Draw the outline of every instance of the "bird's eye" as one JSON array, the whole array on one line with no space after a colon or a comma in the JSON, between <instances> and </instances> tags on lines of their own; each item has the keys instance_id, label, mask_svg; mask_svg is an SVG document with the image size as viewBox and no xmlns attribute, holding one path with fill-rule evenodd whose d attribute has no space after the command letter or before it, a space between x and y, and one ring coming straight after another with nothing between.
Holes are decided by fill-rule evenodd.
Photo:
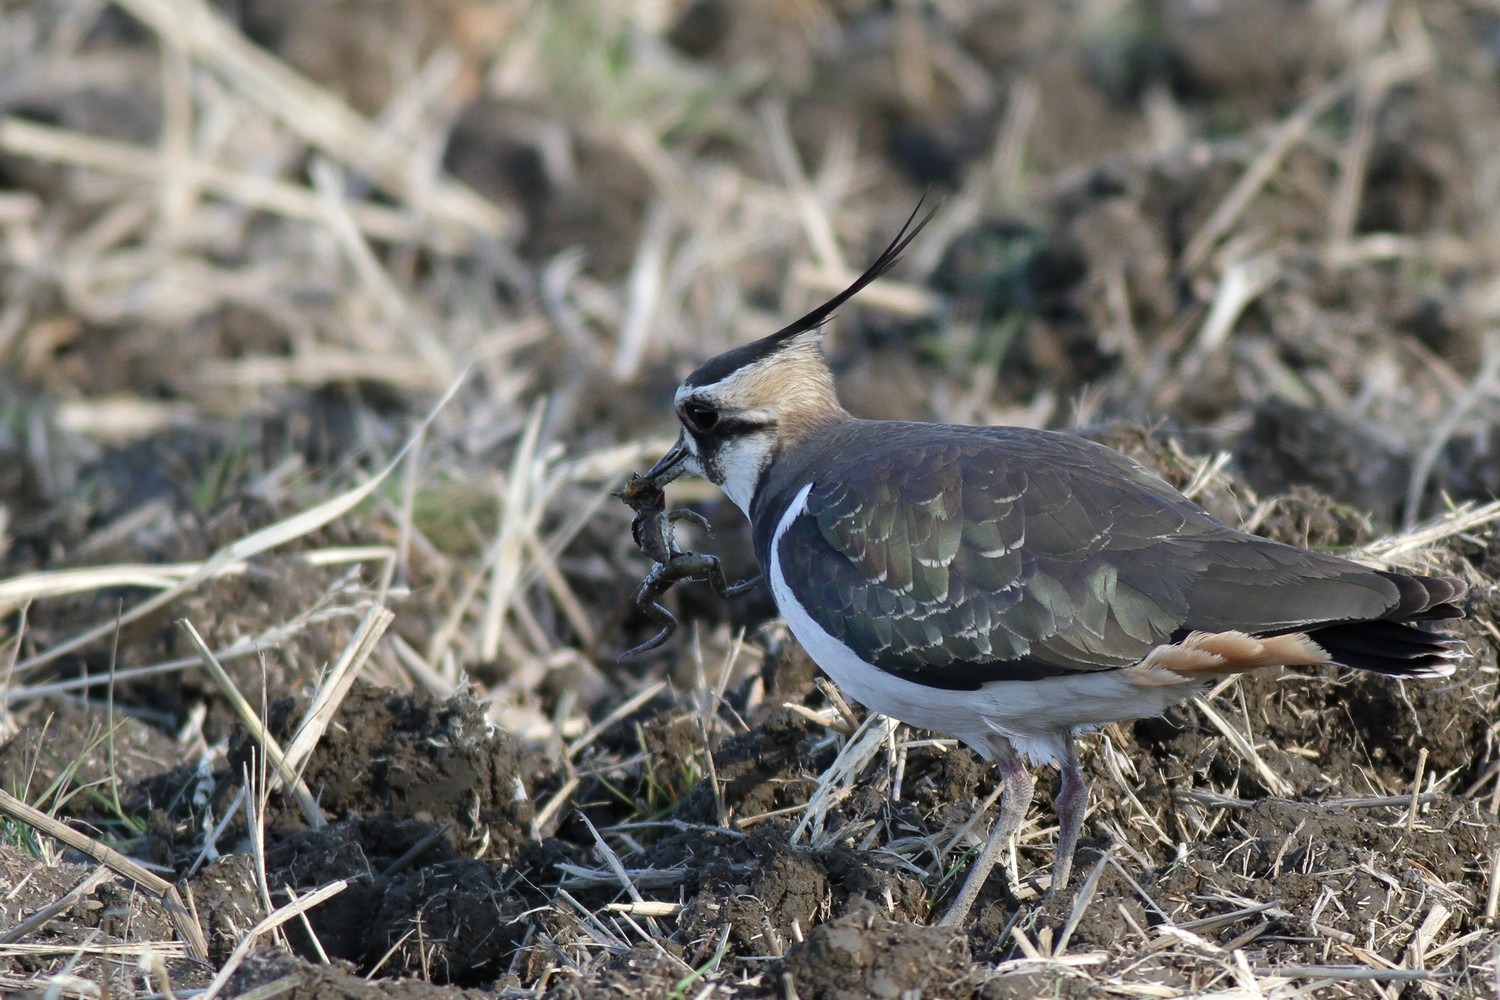
<instances>
[{"instance_id":1,"label":"bird's eye","mask_svg":"<svg viewBox=\"0 0 1500 1000\"><path fill-rule=\"evenodd\" d=\"M693 401L687 403L683 406L682 413L685 421L691 430L701 433L711 431L719 422L719 413L715 408L701 402Z\"/></svg>"}]
</instances>

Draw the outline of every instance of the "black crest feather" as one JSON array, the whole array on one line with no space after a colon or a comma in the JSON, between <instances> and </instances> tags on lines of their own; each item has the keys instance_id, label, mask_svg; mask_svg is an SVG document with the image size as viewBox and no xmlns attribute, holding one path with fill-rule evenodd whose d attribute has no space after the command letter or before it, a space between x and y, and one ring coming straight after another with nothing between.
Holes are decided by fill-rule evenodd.
<instances>
[{"instance_id":1,"label":"black crest feather","mask_svg":"<svg viewBox=\"0 0 1500 1000\"><path fill-rule=\"evenodd\" d=\"M874 262L853 282L839 293L806 314L774 333L752 343L713 358L688 377L684 384L696 387L713 384L737 370L773 354L788 343L805 334L817 330L827 323L844 303L892 268L898 261L904 251L936 213L937 205L920 216L925 198L919 202L896 236Z\"/></svg>"}]
</instances>

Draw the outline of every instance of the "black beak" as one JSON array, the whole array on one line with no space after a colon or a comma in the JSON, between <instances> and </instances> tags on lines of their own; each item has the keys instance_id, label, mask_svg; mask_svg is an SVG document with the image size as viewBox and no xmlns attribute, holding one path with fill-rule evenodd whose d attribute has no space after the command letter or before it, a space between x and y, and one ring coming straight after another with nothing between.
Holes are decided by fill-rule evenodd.
<instances>
[{"instance_id":1,"label":"black beak","mask_svg":"<svg viewBox=\"0 0 1500 1000\"><path fill-rule=\"evenodd\" d=\"M682 437L680 434L678 439L669 451L644 475L643 479L655 487L665 486L683 474L682 464L689 454L684 446Z\"/></svg>"}]
</instances>

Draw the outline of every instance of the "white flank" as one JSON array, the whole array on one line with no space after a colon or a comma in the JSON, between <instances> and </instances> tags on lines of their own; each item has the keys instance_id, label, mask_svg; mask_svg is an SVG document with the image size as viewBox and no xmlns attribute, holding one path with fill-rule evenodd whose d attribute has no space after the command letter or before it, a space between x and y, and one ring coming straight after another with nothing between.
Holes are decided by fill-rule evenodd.
<instances>
[{"instance_id":1,"label":"white flank","mask_svg":"<svg viewBox=\"0 0 1500 1000\"><path fill-rule=\"evenodd\" d=\"M1175 685L1139 686L1123 671L1113 670L1040 680L993 682L976 691L947 690L914 683L892 675L867 662L815 622L787 584L779 554L781 539L806 508L811 482L797 494L779 522L771 542L768 574L773 597L794 636L829 677L847 694L871 710L919 727L956 737L989 758L988 741L997 734L1008 739L1018 751L1037 763L1056 763L1070 734L1116 721L1155 715L1201 691L1205 684L1187 680Z\"/></svg>"}]
</instances>

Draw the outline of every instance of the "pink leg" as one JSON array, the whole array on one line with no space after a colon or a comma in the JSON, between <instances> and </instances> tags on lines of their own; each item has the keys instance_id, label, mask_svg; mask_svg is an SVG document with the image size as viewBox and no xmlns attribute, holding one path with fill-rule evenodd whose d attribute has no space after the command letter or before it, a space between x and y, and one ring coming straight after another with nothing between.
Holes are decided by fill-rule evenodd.
<instances>
[{"instance_id":1,"label":"pink leg","mask_svg":"<svg viewBox=\"0 0 1500 1000\"><path fill-rule=\"evenodd\" d=\"M1065 741L1065 751L1059 763L1060 783L1054 802L1059 819L1059 832L1050 892L1057 893L1066 890L1088 802L1088 785L1079 761L1073 739L1070 735Z\"/></svg>"},{"instance_id":2,"label":"pink leg","mask_svg":"<svg viewBox=\"0 0 1500 1000\"><path fill-rule=\"evenodd\" d=\"M961 924L971 909L1001 854L1022 823L1032 799L1034 783L1011 744L998 736L989 741L986 748L1000 773L1002 782L1001 812L988 841L979 855L957 897L942 919L941 925L954 926Z\"/></svg>"}]
</instances>

